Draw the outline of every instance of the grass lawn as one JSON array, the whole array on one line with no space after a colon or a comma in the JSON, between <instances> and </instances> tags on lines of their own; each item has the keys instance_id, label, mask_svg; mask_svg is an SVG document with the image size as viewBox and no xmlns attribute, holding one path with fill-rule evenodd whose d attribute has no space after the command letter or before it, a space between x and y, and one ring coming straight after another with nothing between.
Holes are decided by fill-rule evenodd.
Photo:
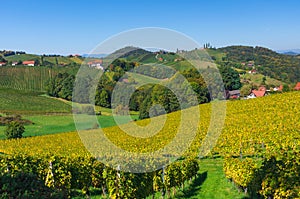
<instances>
[{"instance_id":1,"label":"grass lawn","mask_svg":"<svg viewBox=\"0 0 300 199\"><path fill-rule=\"evenodd\" d=\"M52 98L45 95L39 92L26 91L2 88L0 88L0 114L21 114L23 119L28 119L34 123L33 125L29 125L25 126L25 132L22 136L35 136L67 132L75 131L76 129L74 122L73 116L71 113L72 106L72 102L64 100ZM111 109L96 106L96 110L97 112L101 111L102 115L101 116L97 116L98 122L102 128L114 126L116 125ZM91 128L95 125L88 121L90 116L84 118L84 128ZM4 131L5 127L0 125L0 139L5 139ZM124 116L117 116L121 124L129 122ZM138 119L138 112L131 112L132 116L132 119Z\"/></svg>"},{"instance_id":2,"label":"grass lawn","mask_svg":"<svg viewBox=\"0 0 300 199\"><path fill-rule=\"evenodd\" d=\"M73 118L74 117L70 114L71 115L43 115L27 116L23 117L30 120L36 124L25 126L25 132L22 136L36 136L59 133L75 131L76 129L75 124ZM100 124L101 128L111 127L116 125L116 123L113 116L109 116L104 115L100 116L97 116L98 122ZM0 126L0 139L4 139L5 138L4 131L5 130L5 126ZM120 121L120 123L126 123L129 121L123 116L117 116ZM93 124L88 122L85 123L86 128L92 128ZM138 115L131 115L132 119L138 119Z\"/></svg>"},{"instance_id":3,"label":"grass lawn","mask_svg":"<svg viewBox=\"0 0 300 199\"><path fill-rule=\"evenodd\" d=\"M233 184L227 180L223 171L223 159L204 159L200 161L200 176L194 180L192 186L189 187L182 192L178 193L174 198L199 198L220 199L244 199L249 198L243 192L239 192L237 188Z\"/></svg>"}]
</instances>

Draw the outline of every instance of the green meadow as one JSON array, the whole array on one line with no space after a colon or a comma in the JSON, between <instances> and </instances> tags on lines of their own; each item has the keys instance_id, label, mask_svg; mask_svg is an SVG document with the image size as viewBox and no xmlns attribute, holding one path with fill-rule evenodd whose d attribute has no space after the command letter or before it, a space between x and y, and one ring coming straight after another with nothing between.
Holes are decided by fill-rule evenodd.
<instances>
[{"instance_id":1,"label":"green meadow","mask_svg":"<svg viewBox=\"0 0 300 199\"><path fill-rule=\"evenodd\" d=\"M21 115L23 119L27 119L33 122L34 124L25 126L25 133L22 135L26 137L33 136L39 136L43 135L67 132L76 131L75 122L71 113L72 107L72 103L67 101L49 97L42 93L38 92L18 90L4 88L0 88L0 115L6 116L7 115L13 115L17 114ZM116 123L111 110L103 107L96 107L96 112L101 111L102 115L96 116L100 127L101 128L111 127L116 125ZM84 128L88 129L95 128L96 123L91 123L91 121L86 121L95 116L83 116ZM121 124L129 122L127 117L123 116L115 116ZM4 131L6 126L0 126L0 139L5 139ZM131 116L132 119L138 119L137 113L133 113Z\"/></svg>"}]
</instances>

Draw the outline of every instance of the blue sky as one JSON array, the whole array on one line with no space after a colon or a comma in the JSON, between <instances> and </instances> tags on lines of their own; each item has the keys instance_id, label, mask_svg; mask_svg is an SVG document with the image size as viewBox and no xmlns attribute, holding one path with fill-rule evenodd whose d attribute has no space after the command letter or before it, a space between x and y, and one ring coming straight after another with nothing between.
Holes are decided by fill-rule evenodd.
<instances>
[{"instance_id":1,"label":"blue sky","mask_svg":"<svg viewBox=\"0 0 300 199\"><path fill-rule=\"evenodd\" d=\"M208 42L217 47L232 45L240 45L263 46L275 50L296 49L300 48L300 1L296 0L210 0L204 1L200 0L174 1L150 0L125 0L121 1L113 0L106 1L96 0L50 0L21 0L9 1L1 1L1 24L0 49L23 50L30 53L51 53L62 54L87 53L104 40L118 33L135 28L150 27L159 27L172 29L186 34L201 44Z\"/></svg>"}]
</instances>

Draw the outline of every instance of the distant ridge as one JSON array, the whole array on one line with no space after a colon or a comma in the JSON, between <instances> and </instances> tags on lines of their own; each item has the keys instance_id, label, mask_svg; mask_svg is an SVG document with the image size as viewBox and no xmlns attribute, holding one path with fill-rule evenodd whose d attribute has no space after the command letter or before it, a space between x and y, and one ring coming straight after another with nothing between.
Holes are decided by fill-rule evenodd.
<instances>
[{"instance_id":1,"label":"distant ridge","mask_svg":"<svg viewBox=\"0 0 300 199\"><path fill-rule=\"evenodd\" d=\"M278 53L288 55L294 55L292 56L300 55L300 49L291 49L289 50L283 50L277 51Z\"/></svg>"},{"instance_id":2,"label":"distant ridge","mask_svg":"<svg viewBox=\"0 0 300 199\"><path fill-rule=\"evenodd\" d=\"M98 58L103 58L107 56L107 54L83 54L82 57Z\"/></svg>"}]
</instances>

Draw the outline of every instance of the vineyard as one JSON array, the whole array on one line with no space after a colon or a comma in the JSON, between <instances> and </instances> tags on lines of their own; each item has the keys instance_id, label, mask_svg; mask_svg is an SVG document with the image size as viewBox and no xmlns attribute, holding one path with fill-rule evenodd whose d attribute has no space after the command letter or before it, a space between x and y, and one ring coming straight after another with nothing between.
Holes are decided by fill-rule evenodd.
<instances>
[{"instance_id":1,"label":"vineyard","mask_svg":"<svg viewBox=\"0 0 300 199\"><path fill-rule=\"evenodd\" d=\"M210 120L211 104L205 104L175 113L167 114L165 126L156 134L149 138L134 137L127 134L118 126L103 129L103 134L99 135L99 130L84 131L80 133L68 133L12 140L0 140L1 161L0 170L2 175L16 176L20 173L32 173L50 189L59 190L62 197L70 197L72 190L80 190L88 196L91 187L98 188L104 197L117 198L141 198L153 195L158 192L169 197L191 179L196 176L202 160L198 158L201 143L207 132ZM219 157L224 158L224 172L227 178L241 190L253 198L300 198L300 192L299 176L300 170L300 108L299 104L300 92L293 92L244 101L231 101L227 103L225 125L216 145L206 158L212 158ZM191 121L196 117L194 113L199 107L201 116L194 140L185 152L179 159L168 166L152 172L140 174L122 172L119 168L126 167L126 163L135 162L135 158L123 156L124 163L113 168L108 166L118 156L116 151L111 151L111 156L101 153L107 146L103 141L101 145L94 141L106 137L115 145L130 152L150 153L160 149L174 140L181 121L181 115L187 114ZM170 157L177 157L181 143L179 141L167 154L162 154L162 159L166 155ZM145 126L151 122L149 119L135 122L138 126ZM94 156L84 147L91 145ZM106 164L96 160L101 159L105 155ZM56 198L53 194L46 197ZM158 161L155 156L153 161ZM188 132L191 129L184 129Z\"/></svg>"},{"instance_id":2,"label":"vineyard","mask_svg":"<svg viewBox=\"0 0 300 199\"><path fill-rule=\"evenodd\" d=\"M45 91L48 81L54 77L57 73L66 71L67 69L70 73L75 68L59 67L55 67L51 68L47 67L31 67L19 66L17 67L0 67L0 87L7 88L9 88L21 90L27 90L36 91L38 92Z\"/></svg>"}]
</instances>

